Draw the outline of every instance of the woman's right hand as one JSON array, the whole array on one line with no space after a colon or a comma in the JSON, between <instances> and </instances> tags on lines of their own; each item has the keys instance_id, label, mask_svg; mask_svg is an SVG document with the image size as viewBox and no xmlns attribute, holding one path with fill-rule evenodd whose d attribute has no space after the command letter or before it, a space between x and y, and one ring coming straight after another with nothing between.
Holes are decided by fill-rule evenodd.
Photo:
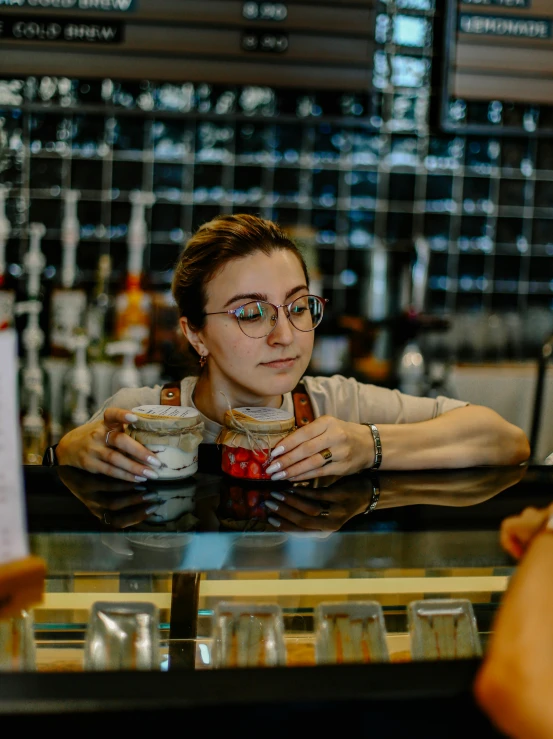
<instances>
[{"instance_id":1,"label":"woman's right hand","mask_svg":"<svg viewBox=\"0 0 553 739\"><path fill-rule=\"evenodd\" d=\"M158 493L148 490L147 486L110 479L106 477L97 477L71 466L64 465L59 468L59 477L62 482L90 511L97 518L105 524L116 529L122 529L139 524L150 517L160 506L163 502Z\"/></svg>"},{"instance_id":2,"label":"woman's right hand","mask_svg":"<svg viewBox=\"0 0 553 739\"><path fill-rule=\"evenodd\" d=\"M158 475L153 469L161 466L156 457L145 447L125 433L126 426L138 419L126 409L107 408L102 419L78 427L67 433L60 441L56 450L56 455L60 464L73 466L93 473L106 475L131 482L144 482L147 478L157 479ZM109 431L109 447L105 439Z\"/></svg>"}]
</instances>

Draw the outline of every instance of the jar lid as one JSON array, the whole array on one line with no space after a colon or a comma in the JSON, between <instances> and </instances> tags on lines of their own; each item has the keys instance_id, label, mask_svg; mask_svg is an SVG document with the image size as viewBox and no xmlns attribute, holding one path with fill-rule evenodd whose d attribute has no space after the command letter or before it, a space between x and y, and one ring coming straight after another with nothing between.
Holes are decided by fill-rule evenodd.
<instances>
[{"instance_id":1,"label":"jar lid","mask_svg":"<svg viewBox=\"0 0 553 739\"><path fill-rule=\"evenodd\" d=\"M199 411L193 407L179 406L155 405L145 405L133 408L131 412L138 417L136 421L131 424L134 428L139 429L153 431L161 431L185 429L193 429L201 423Z\"/></svg>"},{"instance_id":2,"label":"jar lid","mask_svg":"<svg viewBox=\"0 0 553 739\"><path fill-rule=\"evenodd\" d=\"M227 428L238 430L247 430L253 432L271 433L286 432L292 430L295 424L295 418L293 414L288 411L280 409L268 407L242 407L225 411L224 424Z\"/></svg>"}]
</instances>

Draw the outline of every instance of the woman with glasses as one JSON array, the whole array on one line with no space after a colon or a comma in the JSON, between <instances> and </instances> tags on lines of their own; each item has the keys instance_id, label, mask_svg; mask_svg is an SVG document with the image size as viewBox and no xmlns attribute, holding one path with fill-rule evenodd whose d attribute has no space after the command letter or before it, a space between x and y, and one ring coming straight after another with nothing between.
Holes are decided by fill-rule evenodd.
<instances>
[{"instance_id":1,"label":"woman with glasses","mask_svg":"<svg viewBox=\"0 0 553 739\"><path fill-rule=\"evenodd\" d=\"M304 480L325 475L344 475L379 466L390 469L454 468L487 465L517 464L529 457L529 445L523 432L489 409L446 398L418 398L337 375L332 377L304 377L313 351L314 331L322 320L326 299L310 293L307 267L297 247L276 224L250 215L221 216L201 226L186 246L176 266L172 288L180 316L180 325L201 366L199 376L184 377L180 387L181 405L197 407L205 424L204 443L215 443L227 407L267 406L295 412L291 393L302 378L315 420L291 433L274 451L266 471L275 480ZM159 404L161 387L120 390L104 404L88 423L64 435L57 448L57 462L132 481L156 478L158 462L147 449L124 433L125 425L133 419L128 410L143 404Z\"/></svg>"}]
</instances>

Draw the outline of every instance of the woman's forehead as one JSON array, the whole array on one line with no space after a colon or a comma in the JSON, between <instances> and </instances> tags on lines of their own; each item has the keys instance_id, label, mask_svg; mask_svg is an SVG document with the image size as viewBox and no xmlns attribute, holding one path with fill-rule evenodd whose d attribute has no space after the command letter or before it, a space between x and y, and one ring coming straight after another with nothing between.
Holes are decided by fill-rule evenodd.
<instances>
[{"instance_id":1,"label":"woman's forehead","mask_svg":"<svg viewBox=\"0 0 553 739\"><path fill-rule=\"evenodd\" d=\"M266 254L259 252L227 262L222 269L217 272L206 286L208 295L222 297L227 294L247 291L263 293L287 291L292 287L305 283L305 276L300 262L296 255L291 251L283 249Z\"/></svg>"}]
</instances>

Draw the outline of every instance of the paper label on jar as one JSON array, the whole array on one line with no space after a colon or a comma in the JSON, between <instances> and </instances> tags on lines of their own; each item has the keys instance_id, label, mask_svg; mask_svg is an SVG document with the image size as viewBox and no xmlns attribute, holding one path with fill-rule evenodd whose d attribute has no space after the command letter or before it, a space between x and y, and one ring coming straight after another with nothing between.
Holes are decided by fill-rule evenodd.
<instances>
[{"instance_id":1,"label":"paper label on jar","mask_svg":"<svg viewBox=\"0 0 553 739\"><path fill-rule=\"evenodd\" d=\"M191 418L199 416L199 413L197 409L191 407L158 405L144 405L132 409L132 413L143 415L162 417L170 419Z\"/></svg>"},{"instance_id":2,"label":"paper label on jar","mask_svg":"<svg viewBox=\"0 0 553 739\"><path fill-rule=\"evenodd\" d=\"M285 410L267 407L241 407L233 409L235 413L240 413L256 421L265 421L269 422L276 421L282 421L289 420L294 418L293 414Z\"/></svg>"}]
</instances>

